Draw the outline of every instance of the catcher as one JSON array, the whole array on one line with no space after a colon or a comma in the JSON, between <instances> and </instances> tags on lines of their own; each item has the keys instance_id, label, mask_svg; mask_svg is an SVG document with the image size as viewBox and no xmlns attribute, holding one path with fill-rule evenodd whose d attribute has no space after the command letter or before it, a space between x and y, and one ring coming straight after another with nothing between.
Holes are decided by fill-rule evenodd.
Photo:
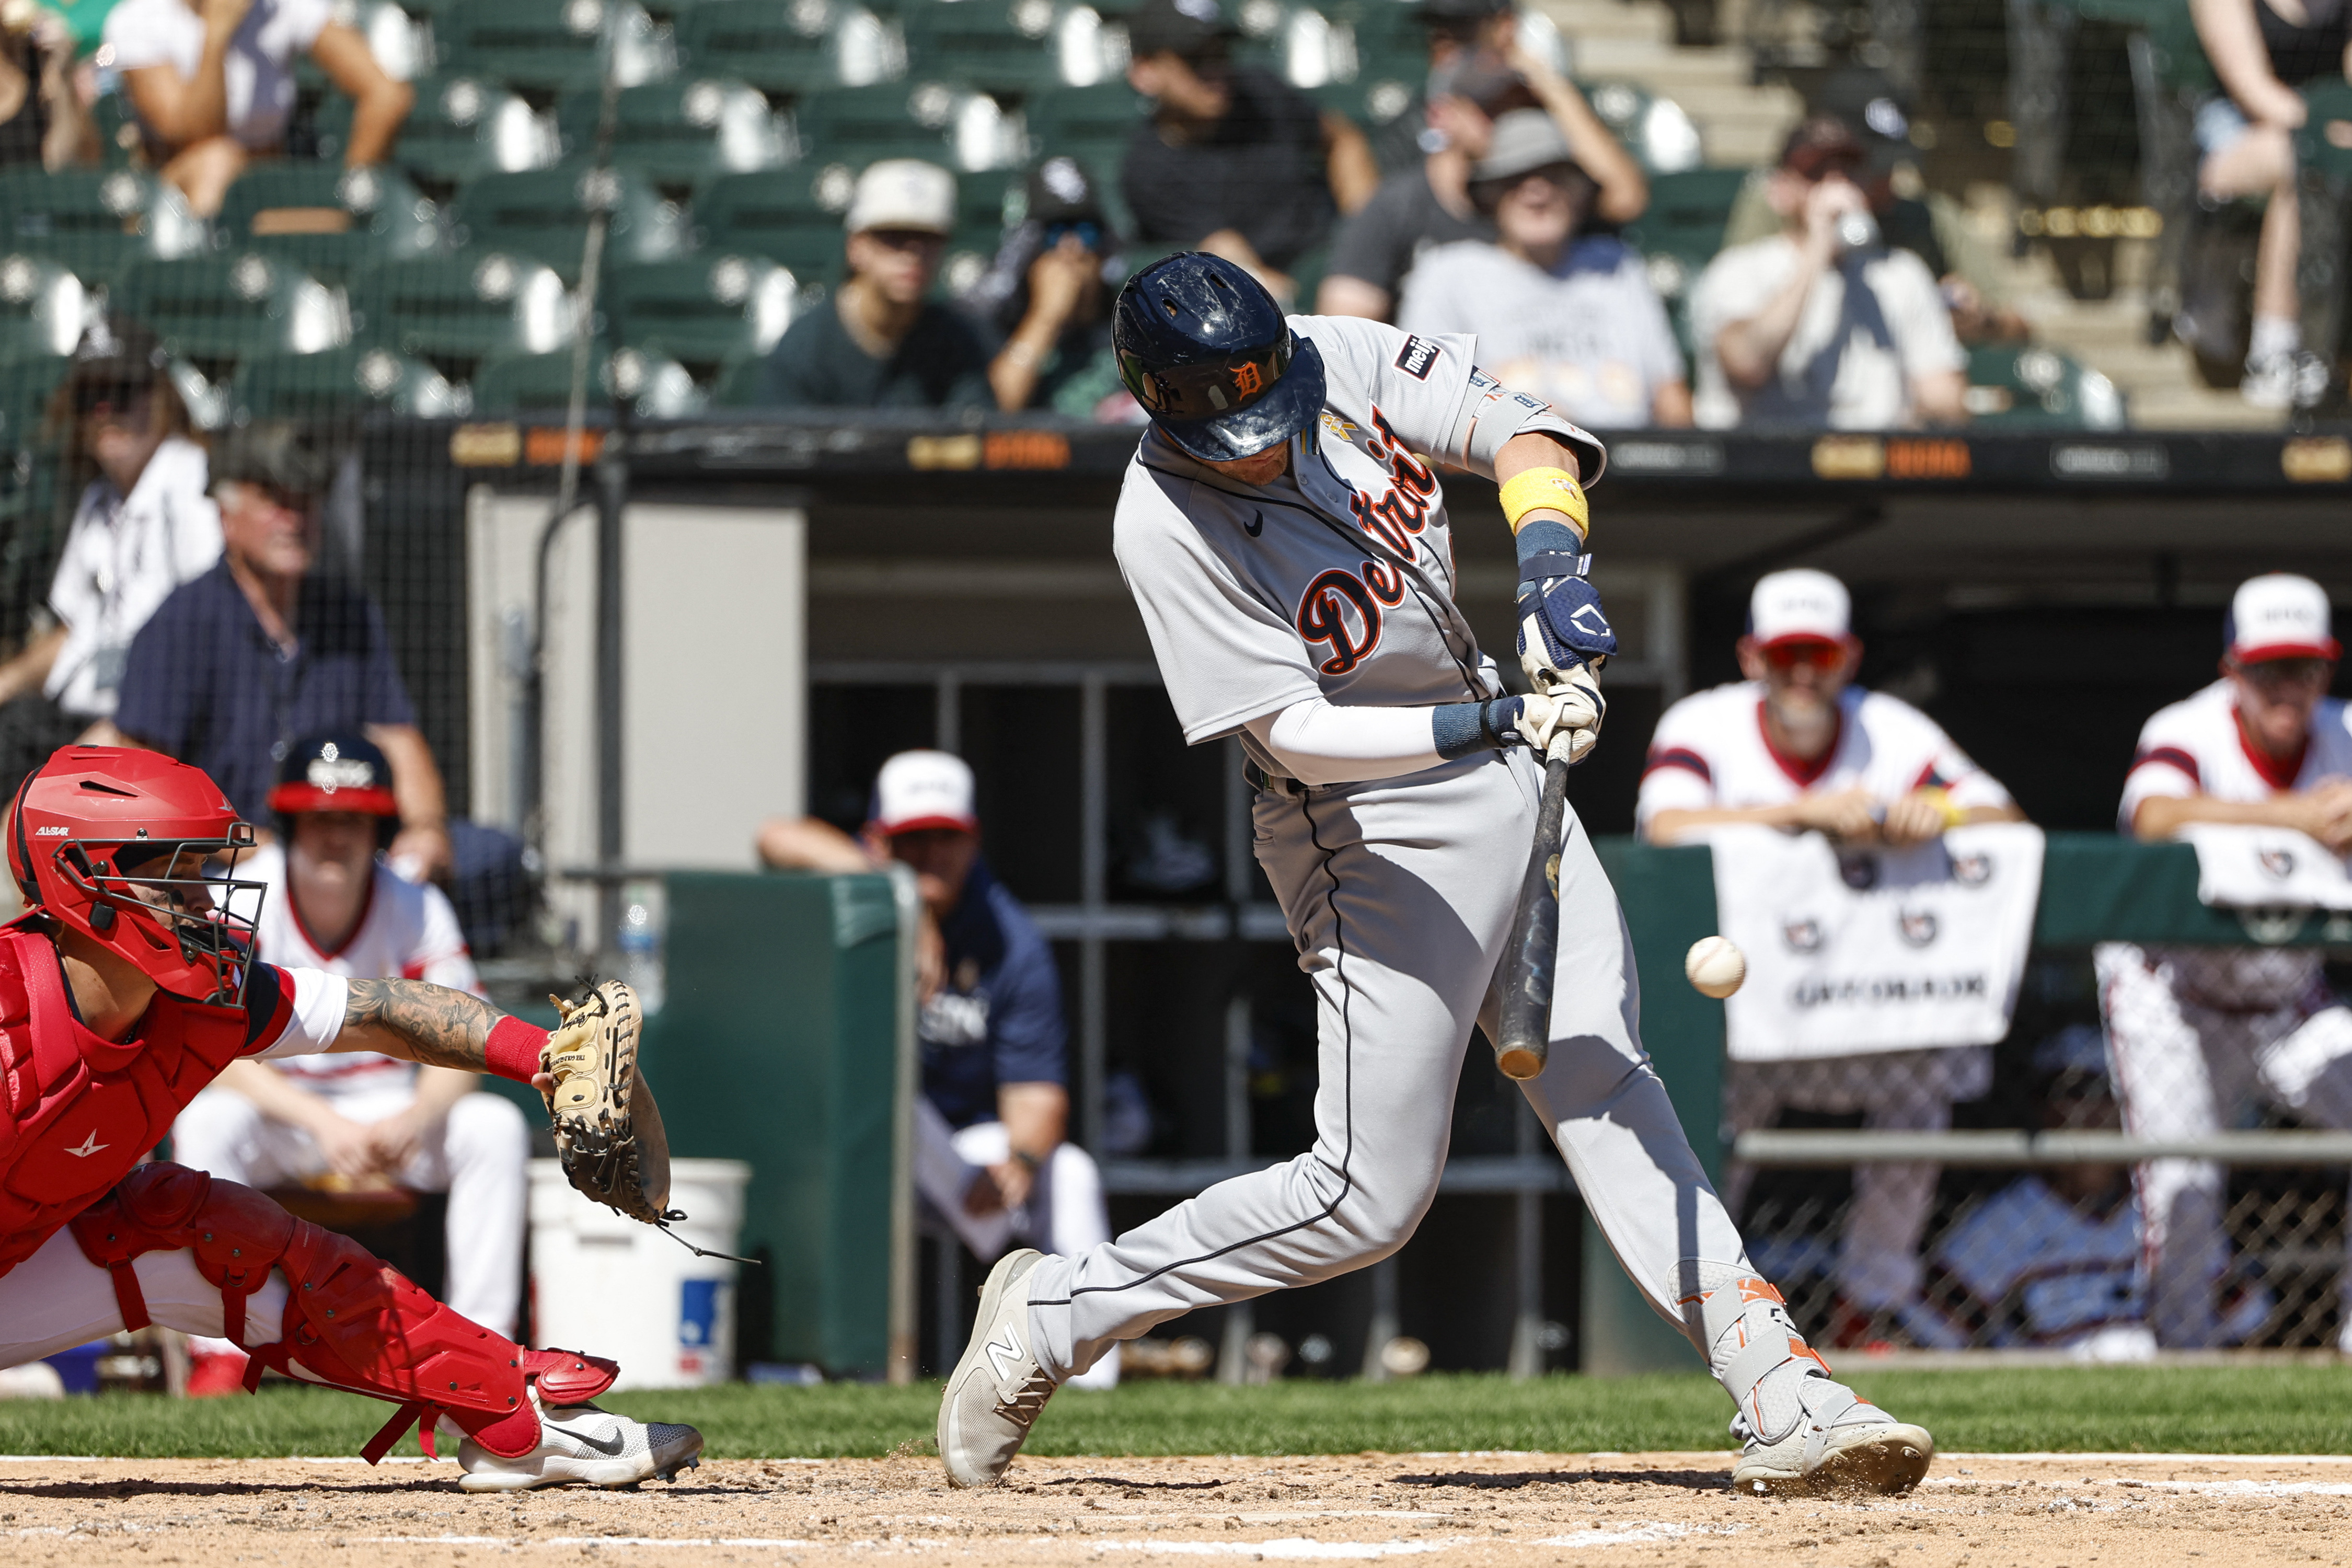
<instances>
[{"instance_id":1,"label":"catcher","mask_svg":"<svg viewBox=\"0 0 2352 1568\"><path fill-rule=\"evenodd\" d=\"M465 1490L508 1490L570 1483L621 1488L698 1464L703 1439L691 1426L636 1423L590 1404L618 1374L614 1363L568 1352L527 1350L459 1316L350 1239L297 1220L259 1192L169 1163L140 1163L186 1103L235 1058L365 1050L533 1082L548 1098L566 1169L584 1193L656 1224L667 1189L667 1156L651 1093L635 1076L635 999L617 983L600 987L551 1037L467 994L414 980L359 980L253 962L249 946L262 884L235 879L234 862L254 836L204 772L148 751L62 748L20 786L5 830L6 862L30 909L0 932L0 1366L12 1366L148 1322L232 1341L249 1354L248 1388L264 1368L394 1403L399 1410L362 1451L373 1464L414 1421L429 1454L436 1436L456 1439Z\"/></svg>"}]
</instances>

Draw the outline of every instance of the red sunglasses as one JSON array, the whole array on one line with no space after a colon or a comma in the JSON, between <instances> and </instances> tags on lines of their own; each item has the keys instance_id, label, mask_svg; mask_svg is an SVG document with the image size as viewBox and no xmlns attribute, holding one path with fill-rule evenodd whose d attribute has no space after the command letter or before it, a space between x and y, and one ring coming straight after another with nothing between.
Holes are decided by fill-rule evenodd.
<instances>
[{"instance_id":1,"label":"red sunglasses","mask_svg":"<svg viewBox=\"0 0 2352 1568\"><path fill-rule=\"evenodd\" d=\"M1844 649L1836 643L1809 640L1792 640L1767 646L1762 651L1767 663L1775 668L1785 670L1802 665L1826 669L1833 667L1843 659Z\"/></svg>"}]
</instances>

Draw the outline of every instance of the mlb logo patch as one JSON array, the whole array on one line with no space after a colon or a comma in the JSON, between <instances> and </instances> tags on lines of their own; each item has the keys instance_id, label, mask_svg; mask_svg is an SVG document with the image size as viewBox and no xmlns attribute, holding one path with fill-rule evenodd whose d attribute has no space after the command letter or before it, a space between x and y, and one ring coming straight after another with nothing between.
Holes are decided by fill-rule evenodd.
<instances>
[{"instance_id":1,"label":"mlb logo patch","mask_svg":"<svg viewBox=\"0 0 2352 1568\"><path fill-rule=\"evenodd\" d=\"M1440 353L1438 344L1416 336L1409 336L1394 363L1396 368L1418 379L1426 381Z\"/></svg>"}]
</instances>

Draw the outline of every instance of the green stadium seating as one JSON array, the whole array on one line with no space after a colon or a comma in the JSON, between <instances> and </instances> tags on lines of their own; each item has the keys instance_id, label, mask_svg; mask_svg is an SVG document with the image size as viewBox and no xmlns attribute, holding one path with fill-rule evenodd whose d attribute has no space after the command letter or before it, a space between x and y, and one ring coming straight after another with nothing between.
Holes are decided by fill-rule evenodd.
<instances>
[{"instance_id":1,"label":"green stadium seating","mask_svg":"<svg viewBox=\"0 0 2352 1568\"><path fill-rule=\"evenodd\" d=\"M794 311L800 289L793 272L758 257L724 256L616 269L606 278L604 299L620 342L625 346L661 354L688 365L714 367L740 354L763 354L782 334Z\"/></svg>"},{"instance_id":2,"label":"green stadium seating","mask_svg":"<svg viewBox=\"0 0 2352 1568\"><path fill-rule=\"evenodd\" d=\"M717 408L737 408L759 406L764 403L764 382L766 355L743 355L730 361L723 366L709 388L709 405Z\"/></svg>"},{"instance_id":3,"label":"green stadium seating","mask_svg":"<svg viewBox=\"0 0 2352 1568\"><path fill-rule=\"evenodd\" d=\"M621 407L640 417L674 417L700 412L707 404L707 395L682 365L657 353L632 348L609 353L601 347L592 354L585 402L590 408ZM551 353L495 356L482 363L472 383L473 408L477 415L559 414L569 407L574 355L568 350Z\"/></svg>"},{"instance_id":4,"label":"green stadium seating","mask_svg":"<svg viewBox=\"0 0 2352 1568\"><path fill-rule=\"evenodd\" d=\"M2120 429L2126 424L2123 397L2105 377L2056 351L2038 346L1999 345L1971 350L1967 400L1973 426L1982 429L2074 428L2084 429Z\"/></svg>"},{"instance_id":5,"label":"green stadium seating","mask_svg":"<svg viewBox=\"0 0 2352 1568\"><path fill-rule=\"evenodd\" d=\"M1055 34L1062 12L1053 0L915 0L901 12L910 58L927 77L991 91L1041 94L1067 85ZM1099 75L1102 62L1098 48L1087 63L1092 75Z\"/></svg>"},{"instance_id":6,"label":"green stadium seating","mask_svg":"<svg viewBox=\"0 0 2352 1568\"><path fill-rule=\"evenodd\" d=\"M688 184L710 175L778 169L788 161L787 128L761 91L741 82L706 79L653 84L624 89L616 94L612 162L660 184ZM586 92L566 96L559 107L559 123L567 157L577 160L593 156L602 105L601 93Z\"/></svg>"},{"instance_id":7,"label":"green stadium seating","mask_svg":"<svg viewBox=\"0 0 2352 1568\"><path fill-rule=\"evenodd\" d=\"M355 274L349 287L356 341L390 347L407 356L473 361L499 352L544 352L557 347L570 329L570 306L559 275L541 262L485 249L462 257L375 264Z\"/></svg>"},{"instance_id":8,"label":"green stadium seating","mask_svg":"<svg viewBox=\"0 0 2352 1568\"><path fill-rule=\"evenodd\" d=\"M778 174L723 175L698 186L692 205L697 236L703 251L761 257L791 268L803 281L831 281L842 268L843 218L855 173L845 165L814 166L804 163Z\"/></svg>"},{"instance_id":9,"label":"green stadium seating","mask_svg":"<svg viewBox=\"0 0 2352 1568\"><path fill-rule=\"evenodd\" d=\"M2299 89L2309 105L2306 121L2295 137L2299 163L2337 179L2352 177L2352 85L2342 79L2311 81Z\"/></svg>"},{"instance_id":10,"label":"green stadium seating","mask_svg":"<svg viewBox=\"0 0 2352 1568\"><path fill-rule=\"evenodd\" d=\"M0 174L0 248L53 259L91 282L140 258L194 256L209 244L204 225L191 215L178 194L145 173L130 170L49 173L37 168Z\"/></svg>"},{"instance_id":11,"label":"green stadium seating","mask_svg":"<svg viewBox=\"0 0 2352 1568\"><path fill-rule=\"evenodd\" d=\"M258 252L300 266L324 280L339 281L365 262L429 256L446 247L446 237L435 206L397 170L372 168L346 170L320 162L276 162L251 165L229 188L215 228L236 247Z\"/></svg>"},{"instance_id":12,"label":"green stadium seating","mask_svg":"<svg viewBox=\"0 0 2352 1568\"><path fill-rule=\"evenodd\" d=\"M428 363L408 360L387 349L349 346L319 353L259 355L241 363L229 386L227 398L235 418L348 416L374 410L427 418L462 416L467 409L463 394Z\"/></svg>"},{"instance_id":13,"label":"green stadium seating","mask_svg":"<svg viewBox=\"0 0 2352 1568\"><path fill-rule=\"evenodd\" d=\"M448 74L415 82L415 104L395 146L394 160L417 179L446 187L485 174L546 167L559 160L560 144L556 132L521 97L496 82L470 75ZM340 160L349 130L352 104L338 95L322 105L315 122L321 159Z\"/></svg>"},{"instance_id":14,"label":"green stadium seating","mask_svg":"<svg viewBox=\"0 0 2352 1568\"><path fill-rule=\"evenodd\" d=\"M870 82L904 73L904 60L896 37L869 10L837 0L697 0L677 17L677 35L681 68L686 71L741 79L770 92L786 94Z\"/></svg>"},{"instance_id":15,"label":"green stadium seating","mask_svg":"<svg viewBox=\"0 0 2352 1568\"><path fill-rule=\"evenodd\" d=\"M1697 128L1680 106L1636 84L1619 81L1600 81L1580 84L1594 112L1652 175L1684 172L1698 168L1703 161L1703 151Z\"/></svg>"},{"instance_id":16,"label":"green stadium seating","mask_svg":"<svg viewBox=\"0 0 2352 1568\"><path fill-rule=\"evenodd\" d=\"M1122 80L1095 87L1063 89L1027 104L1024 111L1031 148L1038 157L1066 155L1078 158L1097 174L1112 173L1145 112L1146 101Z\"/></svg>"},{"instance_id":17,"label":"green stadium seating","mask_svg":"<svg viewBox=\"0 0 2352 1568\"><path fill-rule=\"evenodd\" d=\"M448 68L523 89L554 91L593 89L602 82L604 37L608 29L614 37L615 59L625 87L667 73L663 66L629 65L625 38L651 36L651 21L639 6L618 0L474 0L436 18L436 46Z\"/></svg>"},{"instance_id":18,"label":"green stadium seating","mask_svg":"<svg viewBox=\"0 0 2352 1568\"><path fill-rule=\"evenodd\" d=\"M587 231L585 215L593 204L601 204L610 216L603 254L608 265L669 260L685 251L689 236L683 210L640 177L625 170L593 170L575 162L546 170L481 175L462 186L452 206L452 219L461 245L470 248L487 247L535 257L572 279L580 267Z\"/></svg>"},{"instance_id":19,"label":"green stadium seating","mask_svg":"<svg viewBox=\"0 0 2352 1568\"><path fill-rule=\"evenodd\" d=\"M91 117L100 142L100 163L107 169L130 168L142 150L142 134L127 93L118 90L100 94L91 108Z\"/></svg>"},{"instance_id":20,"label":"green stadium seating","mask_svg":"<svg viewBox=\"0 0 2352 1568\"><path fill-rule=\"evenodd\" d=\"M54 391L71 363L67 357L40 354L0 359L0 440L14 460L0 463L0 568L21 569L16 551L26 539L26 531L57 516L58 462L40 459L47 409ZM44 576L37 592L45 596L47 584Z\"/></svg>"},{"instance_id":21,"label":"green stadium seating","mask_svg":"<svg viewBox=\"0 0 2352 1568\"><path fill-rule=\"evenodd\" d=\"M1743 169L1704 169L1652 176L1650 203L1641 216L1622 230L1624 240L1652 258L1671 257L1685 269L1685 288L1721 248L1726 227L1748 174Z\"/></svg>"},{"instance_id":22,"label":"green stadium seating","mask_svg":"<svg viewBox=\"0 0 2352 1568\"><path fill-rule=\"evenodd\" d=\"M954 142L959 114L972 97L939 82L925 82L824 89L804 94L794 105L794 124L806 154L827 162L841 161L858 166L885 158L919 157L954 168L986 166L987 160L961 161Z\"/></svg>"},{"instance_id":23,"label":"green stadium seating","mask_svg":"<svg viewBox=\"0 0 2352 1568\"><path fill-rule=\"evenodd\" d=\"M119 273L111 295L111 308L142 321L156 332L173 354L203 362L235 361L270 352L315 353L350 342L350 320L341 296L289 262L248 252L218 257L144 260L129 265Z\"/></svg>"},{"instance_id":24,"label":"green stadium seating","mask_svg":"<svg viewBox=\"0 0 2352 1568\"><path fill-rule=\"evenodd\" d=\"M56 263L21 255L0 257L0 358L16 359L70 354L79 339L89 291L72 271Z\"/></svg>"}]
</instances>

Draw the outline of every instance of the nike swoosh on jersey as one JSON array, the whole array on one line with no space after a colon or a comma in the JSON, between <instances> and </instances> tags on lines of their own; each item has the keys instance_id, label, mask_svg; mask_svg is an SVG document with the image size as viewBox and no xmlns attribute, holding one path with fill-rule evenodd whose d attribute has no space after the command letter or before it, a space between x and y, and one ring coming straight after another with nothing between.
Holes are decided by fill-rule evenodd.
<instances>
[{"instance_id":1,"label":"nike swoosh on jersey","mask_svg":"<svg viewBox=\"0 0 2352 1568\"><path fill-rule=\"evenodd\" d=\"M1246 532L1252 538L1259 537L1263 531L1265 521L1262 510L1255 512L1252 520L1244 525Z\"/></svg>"},{"instance_id":2,"label":"nike swoosh on jersey","mask_svg":"<svg viewBox=\"0 0 2352 1568\"><path fill-rule=\"evenodd\" d=\"M605 1457L618 1457L623 1450L624 1439L619 1434L608 1439L600 1439L586 1433L547 1422L548 1429L576 1440Z\"/></svg>"}]
</instances>

